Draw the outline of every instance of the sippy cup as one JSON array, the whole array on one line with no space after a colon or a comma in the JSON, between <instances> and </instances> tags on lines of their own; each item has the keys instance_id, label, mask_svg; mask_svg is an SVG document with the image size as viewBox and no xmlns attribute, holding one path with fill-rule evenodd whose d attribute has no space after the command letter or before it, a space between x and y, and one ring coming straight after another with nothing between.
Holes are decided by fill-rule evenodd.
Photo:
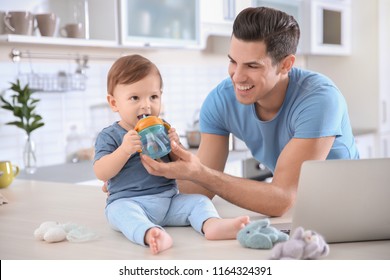
<instances>
[{"instance_id":1,"label":"sippy cup","mask_svg":"<svg viewBox=\"0 0 390 280\"><path fill-rule=\"evenodd\" d=\"M147 116L140 119L136 125L135 129L141 137L142 147L142 153L147 155L154 159L160 158L168 154L171 150L170 143L167 132L170 128L169 124L163 120L155 116Z\"/></svg>"}]
</instances>

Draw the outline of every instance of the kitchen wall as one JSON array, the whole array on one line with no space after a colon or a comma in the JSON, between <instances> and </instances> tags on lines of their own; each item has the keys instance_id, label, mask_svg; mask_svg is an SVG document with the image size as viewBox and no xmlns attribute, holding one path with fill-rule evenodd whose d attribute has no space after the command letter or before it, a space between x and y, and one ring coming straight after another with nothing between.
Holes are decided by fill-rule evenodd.
<instances>
[{"instance_id":1,"label":"kitchen wall","mask_svg":"<svg viewBox=\"0 0 390 280\"><path fill-rule=\"evenodd\" d=\"M106 105L106 79L107 73L113 61L95 61L91 60L86 71L86 91L51 92L34 92L35 97L41 100L36 110L43 118L45 126L33 132L32 136L36 143L38 163L41 166L62 163L65 159L65 153L67 146L67 139L72 129L77 128L77 132L82 138L82 147L92 146L96 134L104 127L110 124L118 118ZM226 56L203 54L197 51L177 51L172 50L160 51L144 51L140 50L132 52L141 53L155 62L161 71L164 81L163 103L164 107L164 117L183 135L192 124L194 114L200 107L207 94L219 81L227 76L227 60ZM9 83L19 77L24 77L33 73L37 74L56 75L60 70L69 73L74 73L77 66L73 60L66 61L47 61L22 59L20 63L14 63L6 58L0 61L0 90L10 87ZM10 160L22 167L22 152L25 139L23 131L13 126L5 125L6 122L14 120L10 111L0 110L0 160ZM9 52L11 48L1 47L1 53ZM104 50L98 50L97 53L104 54ZM110 53L113 57L120 54ZM77 51L81 52L86 50L82 49ZM40 52L46 50L42 48Z\"/></svg>"},{"instance_id":2,"label":"kitchen wall","mask_svg":"<svg viewBox=\"0 0 390 280\"><path fill-rule=\"evenodd\" d=\"M352 122L353 127L357 130L377 130L379 122L378 102L377 96L379 91L378 42L378 1L351 0L352 16L351 27L352 25L351 39L352 55L348 56L307 56L306 61L307 67L312 70L319 71L330 77L337 85L341 90L347 101Z\"/></svg>"},{"instance_id":3,"label":"kitchen wall","mask_svg":"<svg viewBox=\"0 0 390 280\"><path fill-rule=\"evenodd\" d=\"M124 54L139 53L154 61L161 70L165 84L163 98L165 117L182 135L192 122L193 114L201 105L208 92L222 79L226 77L228 60L226 56L230 38L224 37L209 37L206 50L146 49L120 49L77 47L62 47L16 44L12 45L0 43L0 90L4 89L21 74L34 72L55 74L59 71L74 73L77 64L72 60L32 60L24 59L19 63L10 62L9 54L13 48L43 53L76 53L94 55L106 55L114 58ZM377 28L377 1L353 0L352 5L352 56L315 56L311 55L298 57L297 66L311 69L324 73L333 79L346 97L353 126L358 129L377 129L378 117L376 100L369 97L378 93L377 32L371 32ZM106 84L106 74L113 61L91 59L86 73L88 77L86 91L73 91L61 93L45 92L35 93L41 100L37 110L43 117L46 125L33 133L33 137L37 145L38 164L42 166L60 163L65 161L66 139L72 126L76 125L79 134L84 136L86 146L92 144L97 131L116 120L116 116L105 106ZM4 124L13 119L9 111L0 110L0 160L11 160L22 167L22 153L25 136L21 130Z\"/></svg>"},{"instance_id":4,"label":"kitchen wall","mask_svg":"<svg viewBox=\"0 0 390 280\"><path fill-rule=\"evenodd\" d=\"M106 105L106 79L107 73L114 60L101 60L92 58L101 56L116 58L125 54L138 53L151 59L160 68L164 81L163 103L164 107L164 118L176 128L180 135L184 135L186 130L191 127L195 113L200 107L208 93L223 79L227 77L229 37L209 36L206 50L154 49L118 49L70 47L32 46L18 45L9 46L0 44L0 91L9 88L9 83L19 77L24 77L32 73L56 75L60 70L69 73L75 73L77 66L74 60L38 59L30 59L22 58L20 62L14 64L9 57L10 52L15 48L24 51L28 50L34 53L47 53L51 56L57 53L64 54L88 54L92 59L88 62L86 86L86 91L52 92L36 92L34 96L41 100L37 108L37 112L42 115L46 125L33 132L32 136L36 143L38 164L42 166L62 163L66 160L67 138L72 131L72 127L76 126L78 134L82 136L82 147L91 147L97 132L114 121L118 118ZM25 137L21 129L4 124L13 119L11 112L0 109L0 138L2 139L0 147L0 160L10 160L23 167L22 154ZM304 67L304 57L298 57L297 66Z\"/></svg>"}]
</instances>

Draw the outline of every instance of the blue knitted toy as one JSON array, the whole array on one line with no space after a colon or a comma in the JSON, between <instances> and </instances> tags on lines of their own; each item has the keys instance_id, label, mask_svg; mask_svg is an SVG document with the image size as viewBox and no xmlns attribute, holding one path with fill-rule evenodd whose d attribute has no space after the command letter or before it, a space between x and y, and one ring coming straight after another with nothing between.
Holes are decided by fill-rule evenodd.
<instances>
[{"instance_id":1,"label":"blue knitted toy","mask_svg":"<svg viewBox=\"0 0 390 280\"><path fill-rule=\"evenodd\" d=\"M250 223L240 230L237 235L237 239L242 246L244 247L258 249L271 249L275 243L285 241L290 237L286 234L271 226L269 219L261 219L263 220L258 220Z\"/></svg>"}]
</instances>

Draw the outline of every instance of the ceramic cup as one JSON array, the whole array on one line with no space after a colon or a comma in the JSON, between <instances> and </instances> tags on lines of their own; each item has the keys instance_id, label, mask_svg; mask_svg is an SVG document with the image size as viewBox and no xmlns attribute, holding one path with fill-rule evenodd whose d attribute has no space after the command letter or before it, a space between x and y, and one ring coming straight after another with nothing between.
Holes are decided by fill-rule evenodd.
<instances>
[{"instance_id":1,"label":"ceramic cup","mask_svg":"<svg viewBox=\"0 0 390 280\"><path fill-rule=\"evenodd\" d=\"M9 186L12 182L15 177L19 174L19 167L15 165L13 166L11 162L9 161L0 161L0 188L4 188Z\"/></svg>"},{"instance_id":2,"label":"ceramic cup","mask_svg":"<svg viewBox=\"0 0 390 280\"><path fill-rule=\"evenodd\" d=\"M84 31L84 27L82 23L70 23L72 24L67 24L60 29L60 32L61 36L71 38L85 38Z\"/></svg>"},{"instance_id":3,"label":"ceramic cup","mask_svg":"<svg viewBox=\"0 0 390 280\"><path fill-rule=\"evenodd\" d=\"M2 34L6 34L6 27L4 22L4 18L6 14L6 12L2 11L0 11L0 35Z\"/></svg>"},{"instance_id":4,"label":"ceramic cup","mask_svg":"<svg viewBox=\"0 0 390 280\"><path fill-rule=\"evenodd\" d=\"M52 37L55 35L59 18L53 13L45 13L41 14L36 14L35 17L37 21L37 25L40 32L41 36L47 36Z\"/></svg>"},{"instance_id":5,"label":"ceramic cup","mask_svg":"<svg viewBox=\"0 0 390 280\"><path fill-rule=\"evenodd\" d=\"M3 18L7 33L13 34L26 35L33 35L33 32L35 28L34 23L35 22L33 14L27 11L8 11Z\"/></svg>"}]
</instances>

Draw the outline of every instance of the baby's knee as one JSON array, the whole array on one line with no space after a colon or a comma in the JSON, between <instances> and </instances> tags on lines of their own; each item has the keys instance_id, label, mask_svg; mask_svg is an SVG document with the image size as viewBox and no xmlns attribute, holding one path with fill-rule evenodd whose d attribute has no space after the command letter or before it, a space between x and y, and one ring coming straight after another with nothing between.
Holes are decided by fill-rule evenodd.
<instances>
[{"instance_id":1,"label":"baby's knee","mask_svg":"<svg viewBox=\"0 0 390 280\"><path fill-rule=\"evenodd\" d=\"M199 194L193 194L193 199L199 203L200 204L212 204L212 202L207 196Z\"/></svg>"}]
</instances>

